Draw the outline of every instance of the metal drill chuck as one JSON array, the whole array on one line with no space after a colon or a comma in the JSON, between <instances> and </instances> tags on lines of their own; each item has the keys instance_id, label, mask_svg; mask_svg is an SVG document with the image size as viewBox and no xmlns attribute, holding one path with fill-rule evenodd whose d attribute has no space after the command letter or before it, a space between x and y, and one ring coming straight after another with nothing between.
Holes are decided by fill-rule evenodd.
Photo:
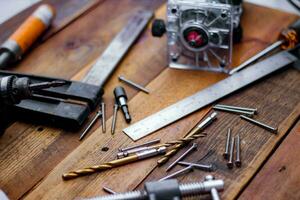
<instances>
[{"instance_id":1,"label":"metal drill chuck","mask_svg":"<svg viewBox=\"0 0 300 200\"><path fill-rule=\"evenodd\" d=\"M124 115L126 122L129 123L131 122L131 117L128 109L127 100L128 100L127 95L124 88L120 86L114 89L114 92L115 98L121 109Z\"/></svg>"},{"instance_id":2,"label":"metal drill chuck","mask_svg":"<svg viewBox=\"0 0 300 200\"><path fill-rule=\"evenodd\" d=\"M217 192L223 190L224 186L224 180L215 180L210 175L206 177L205 181L201 182L190 183L184 184L179 184L176 179L172 179L159 182L149 182L145 184L145 191L135 191L124 193L110 195L106 196L98 197L91 198L90 200L147 200L172 200L177 199L179 200L183 198L197 196L203 194L212 193L212 200L216 200L219 198Z\"/></svg>"}]
</instances>

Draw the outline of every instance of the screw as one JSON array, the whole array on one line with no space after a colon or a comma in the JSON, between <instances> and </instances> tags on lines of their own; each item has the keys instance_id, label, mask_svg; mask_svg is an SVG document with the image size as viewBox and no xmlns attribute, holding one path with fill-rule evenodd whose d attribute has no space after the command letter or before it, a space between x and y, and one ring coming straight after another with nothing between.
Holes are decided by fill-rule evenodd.
<instances>
[{"instance_id":1,"label":"screw","mask_svg":"<svg viewBox=\"0 0 300 200\"><path fill-rule=\"evenodd\" d=\"M271 132L276 134L278 130L278 129L265 124L256 120L255 120L243 115L240 115L241 118L256 125L261 127Z\"/></svg>"},{"instance_id":2,"label":"screw","mask_svg":"<svg viewBox=\"0 0 300 200\"><path fill-rule=\"evenodd\" d=\"M186 162L178 162L178 164L186 166L191 166L195 168L196 169L198 169L211 172L212 171L214 171L214 166L212 164L208 165L199 164Z\"/></svg>"},{"instance_id":3,"label":"screw","mask_svg":"<svg viewBox=\"0 0 300 200\"><path fill-rule=\"evenodd\" d=\"M223 157L226 159L228 159L229 155L229 149L231 134L231 129L229 128L228 127L227 136L225 148L225 152L223 153Z\"/></svg>"},{"instance_id":4,"label":"screw","mask_svg":"<svg viewBox=\"0 0 300 200\"><path fill-rule=\"evenodd\" d=\"M217 104L216 106L215 104L215 107L219 107L232 109L237 110L252 112L257 113L257 108L249 108L243 107L233 106L221 104Z\"/></svg>"},{"instance_id":5,"label":"screw","mask_svg":"<svg viewBox=\"0 0 300 200\"><path fill-rule=\"evenodd\" d=\"M173 178L181 174L189 172L193 170L193 166L189 166L187 167L182 169L175 172L160 179L158 180L161 181L162 181Z\"/></svg>"},{"instance_id":6,"label":"screw","mask_svg":"<svg viewBox=\"0 0 300 200\"><path fill-rule=\"evenodd\" d=\"M236 158L235 163L236 167L241 167L242 162L241 164L240 153L240 135L238 134L236 138Z\"/></svg>"},{"instance_id":7,"label":"screw","mask_svg":"<svg viewBox=\"0 0 300 200\"><path fill-rule=\"evenodd\" d=\"M101 103L102 118L102 132L105 133L106 131L106 110L105 109L106 107L104 102Z\"/></svg>"},{"instance_id":8,"label":"screw","mask_svg":"<svg viewBox=\"0 0 300 200\"><path fill-rule=\"evenodd\" d=\"M197 143L193 143L191 147L179 157L170 165L169 166L166 170L167 171L168 171L173 168L176 164L184 158L191 152L197 149L197 145L198 147Z\"/></svg>"},{"instance_id":9,"label":"screw","mask_svg":"<svg viewBox=\"0 0 300 200\"><path fill-rule=\"evenodd\" d=\"M144 93L148 94L150 93L149 90L142 86L136 83L134 83L134 82L127 79L123 76L119 76L119 80L122 81L132 87L139 90L144 92Z\"/></svg>"},{"instance_id":10,"label":"screw","mask_svg":"<svg viewBox=\"0 0 300 200\"><path fill-rule=\"evenodd\" d=\"M229 169L233 168L233 158L234 148L234 144L235 140L234 137L232 137L231 142L230 151L229 160L227 164L227 165Z\"/></svg>"},{"instance_id":11,"label":"screw","mask_svg":"<svg viewBox=\"0 0 300 200\"><path fill-rule=\"evenodd\" d=\"M251 117L255 114L254 113L252 110L251 112L247 111L232 109L223 107L213 106L213 109L223 111L237 114L241 114L246 115Z\"/></svg>"}]
</instances>

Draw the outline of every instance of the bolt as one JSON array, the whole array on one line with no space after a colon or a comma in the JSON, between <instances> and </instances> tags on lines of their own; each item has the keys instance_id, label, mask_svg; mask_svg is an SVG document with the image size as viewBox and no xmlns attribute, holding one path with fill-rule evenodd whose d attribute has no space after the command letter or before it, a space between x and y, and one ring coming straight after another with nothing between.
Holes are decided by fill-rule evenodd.
<instances>
[{"instance_id":1,"label":"bolt","mask_svg":"<svg viewBox=\"0 0 300 200\"><path fill-rule=\"evenodd\" d=\"M240 138L239 133L236 138L236 158L235 163L236 167L241 167L241 166L242 162L241 164L240 153Z\"/></svg>"},{"instance_id":2,"label":"bolt","mask_svg":"<svg viewBox=\"0 0 300 200\"><path fill-rule=\"evenodd\" d=\"M229 149L231 134L231 129L229 128L228 127L227 136L225 148L225 152L223 153L223 157L226 159L230 158L229 157Z\"/></svg>"},{"instance_id":3,"label":"bolt","mask_svg":"<svg viewBox=\"0 0 300 200\"><path fill-rule=\"evenodd\" d=\"M230 151L229 160L227 164L228 168L231 169L233 168L233 158L234 148L234 144L235 140L234 137L232 137L231 142Z\"/></svg>"}]
</instances>

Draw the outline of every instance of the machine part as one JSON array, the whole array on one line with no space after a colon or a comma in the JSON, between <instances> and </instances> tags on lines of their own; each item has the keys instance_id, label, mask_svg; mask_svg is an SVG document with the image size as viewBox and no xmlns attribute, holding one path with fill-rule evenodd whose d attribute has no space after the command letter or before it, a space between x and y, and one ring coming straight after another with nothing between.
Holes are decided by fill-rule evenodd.
<instances>
[{"instance_id":1,"label":"machine part","mask_svg":"<svg viewBox=\"0 0 300 200\"><path fill-rule=\"evenodd\" d=\"M242 164L240 156L240 136L239 133L236 137L236 156L235 163L236 167L241 167Z\"/></svg>"},{"instance_id":2,"label":"machine part","mask_svg":"<svg viewBox=\"0 0 300 200\"><path fill-rule=\"evenodd\" d=\"M195 197L202 194L212 193L212 190L221 191L224 189L224 181L220 179L215 180L213 176L208 175L203 182L198 182L183 184L179 184L177 180L173 179L164 181L150 182L145 183L145 191L134 191L125 193L113 194L115 195L101 196L88 199L90 200L181 200L182 198ZM217 200L216 198L212 200Z\"/></svg>"},{"instance_id":3,"label":"machine part","mask_svg":"<svg viewBox=\"0 0 300 200\"><path fill-rule=\"evenodd\" d=\"M240 115L241 118L256 125L261 127L275 134L277 134L278 129L270 126L258 121L243 115Z\"/></svg>"},{"instance_id":4,"label":"machine part","mask_svg":"<svg viewBox=\"0 0 300 200\"><path fill-rule=\"evenodd\" d=\"M244 62L240 65L230 71L229 74L231 75L239 71L252 64L256 61L258 60L279 47L280 47L285 50L294 48L299 43L300 39L300 20L298 20L292 24L289 28L285 29L280 33L279 40L274 43L263 50L249 59Z\"/></svg>"},{"instance_id":5,"label":"machine part","mask_svg":"<svg viewBox=\"0 0 300 200\"><path fill-rule=\"evenodd\" d=\"M21 59L22 56L37 39L50 25L55 15L55 12L53 7L47 4L43 4L36 9L32 15L27 18L25 22L9 37L9 39L4 42L0 48L0 68L8 67L8 65Z\"/></svg>"},{"instance_id":6,"label":"machine part","mask_svg":"<svg viewBox=\"0 0 300 200\"><path fill-rule=\"evenodd\" d=\"M241 110L237 110L228 108L222 107L213 106L213 109L220 111L228 112L236 114L243 114L248 116L253 117L254 113L254 112L245 111Z\"/></svg>"},{"instance_id":7,"label":"machine part","mask_svg":"<svg viewBox=\"0 0 300 200\"><path fill-rule=\"evenodd\" d=\"M233 163L234 151L235 138L233 136L231 139L230 152L229 159L227 163L227 167L230 169L234 168L233 167Z\"/></svg>"},{"instance_id":8,"label":"machine part","mask_svg":"<svg viewBox=\"0 0 300 200\"><path fill-rule=\"evenodd\" d=\"M94 110L101 100L103 89L100 87L75 81L60 79L55 78L16 73L7 71L0 71L0 79L9 76L15 76L19 78L28 78L33 84L47 82L59 81L64 82L64 86L48 88L39 90L35 90L31 98L22 100L21 102L10 107L9 112L11 116L9 124L12 121L19 120L27 122L33 122L36 124L46 124L50 126L58 127L70 131L76 131L81 127L88 117L92 110ZM31 118L27 118L29 114ZM3 121L1 118L0 122Z\"/></svg>"},{"instance_id":9,"label":"machine part","mask_svg":"<svg viewBox=\"0 0 300 200\"><path fill-rule=\"evenodd\" d=\"M210 164L211 165L206 165L194 163L186 162L178 162L179 165L187 166L191 166L195 169L199 169L201 170L210 172L215 171L215 169L214 165Z\"/></svg>"},{"instance_id":10,"label":"machine part","mask_svg":"<svg viewBox=\"0 0 300 200\"><path fill-rule=\"evenodd\" d=\"M229 157L229 149L230 143L231 133L231 129L229 128L228 127L227 136L225 148L225 152L223 153L223 157L227 160Z\"/></svg>"},{"instance_id":11,"label":"machine part","mask_svg":"<svg viewBox=\"0 0 300 200\"><path fill-rule=\"evenodd\" d=\"M145 10L138 10L132 17L127 24L122 30L113 40L93 66L87 74L83 80L84 83L100 86L102 87L120 62L129 49L133 44L138 37L142 32L152 17L153 13L149 11Z\"/></svg>"},{"instance_id":12,"label":"machine part","mask_svg":"<svg viewBox=\"0 0 300 200\"><path fill-rule=\"evenodd\" d=\"M106 131L106 107L104 102L102 102L101 105L101 109L102 115L101 120L102 118L102 132L105 133Z\"/></svg>"},{"instance_id":13,"label":"machine part","mask_svg":"<svg viewBox=\"0 0 300 200\"><path fill-rule=\"evenodd\" d=\"M266 76L278 70L283 68L297 60L297 57L291 53L286 51L283 51L271 56L260 62L239 72L205 89L200 91L195 94L180 101L148 117L124 129L123 132L127 134L129 137L135 141L144 137L176 121L228 95L233 93Z\"/></svg>"},{"instance_id":14,"label":"machine part","mask_svg":"<svg viewBox=\"0 0 300 200\"><path fill-rule=\"evenodd\" d=\"M254 112L255 115L257 112L257 108L249 108L243 107L233 106L221 104L217 104L216 106L215 104L215 107L219 107L231 109L236 110L238 110L250 112Z\"/></svg>"},{"instance_id":15,"label":"machine part","mask_svg":"<svg viewBox=\"0 0 300 200\"><path fill-rule=\"evenodd\" d=\"M206 0L168 0L167 7L167 20L166 25L159 19L154 21L152 28L152 35L156 37L160 37L167 31L168 43L168 50L169 64L170 68L200 70L206 70L218 72L228 72L232 57L232 46L234 41L240 41L242 37L242 29L240 23L240 18L242 14L242 1Z\"/></svg>"},{"instance_id":16,"label":"machine part","mask_svg":"<svg viewBox=\"0 0 300 200\"><path fill-rule=\"evenodd\" d=\"M152 27L151 31L153 36L156 37L161 37L165 34L167 30L166 31L166 26L164 20L160 19L155 19L153 23L152 22Z\"/></svg>"},{"instance_id":17,"label":"machine part","mask_svg":"<svg viewBox=\"0 0 300 200\"><path fill-rule=\"evenodd\" d=\"M211 115L201 122L188 132L187 136L186 136L177 143L174 148L168 151L167 152L163 157L158 160L158 165L160 165L160 166L166 163L171 157L177 153L180 149L189 144L189 142L194 140L199 137L196 135L198 134L201 138L201 134L199 134L202 130L212 123L216 118L217 114L216 112L215 112L211 114Z\"/></svg>"},{"instance_id":18,"label":"machine part","mask_svg":"<svg viewBox=\"0 0 300 200\"><path fill-rule=\"evenodd\" d=\"M127 79L123 76L119 76L119 80L125 83L134 88L144 92L144 93L148 94L150 93L149 90L142 86L138 84L133 82L133 81Z\"/></svg>"},{"instance_id":19,"label":"machine part","mask_svg":"<svg viewBox=\"0 0 300 200\"><path fill-rule=\"evenodd\" d=\"M103 190L108 193L111 194L118 194L116 192L111 189L107 187L103 186Z\"/></svg>"},{"instance_id":20,"label":"machine part","mask_svg":"<svg viewBox=\"0 0 300 200\"><path fill-rule=\"evenodd\" d=\"M131 117L128 109L127 100L127 95L124 88L120 86L119 86L114 89L115 101L116 99L116 101L119 105L124 115L126 122L129 123L131 122Z\"/></svg>"},{"instance_id":21,"label":"machine part","mask_svg":"<svg viewBox=\"0 0 300 200\"><path fill-rule=\"evenodd\" d=\"M113 116L111 130L111 134L114 135L116 126L117 115L119 107L119 106L116 102L114 105L113 112Z\"/></svg>"},{"instance_id":22,"label":"machine part","mask_svg":"<svg viewBox=\"0 0 300 200\"><path fill-rule=\"evenodd\" d=\"M167 167L166 171L168 171L172 169L175 165L183 159L189 154L193 151L197 150L197 145L198 147L197 143L193 143L191 147L181 155L172 163Z\"/></svg>"},{"instance_id":23,"label":"machine part","mask_svg":"<svg viewBox=\"0 0 300 200\"><path fill-rule=\"evenodd\" d=\"M102 113L100 109L99 112L98 110L95 116L89 124L85 129L81 135L80 136L79 141L81 141L86 135L96 122L102 115Z\"/></svg>"},{"instance_id":24,"label":"machine part","mask_svg":"<svg viewBox=\"0 0 300 200\"><path fill-rule=\"evenodd\" d=\"M53 87L58 87L67 84L63 81L58 80L49 82L33 83L32 84L29 78L19 78L15 76L5 76L7 77L0 78L0 105L2 106L9 105L13 105L17 104L21 102L21 100L30 98L33 94L35 90L36 91Z\"/></svg>"},{"instance_id":25,"label":"machine part","mask_svg":"<svg viewBox=\"0 0 300 200\"><path fill-rule=\"evenodd\" d=\"M99 172L117 167L134 162L148 158L163 154L166 152L166 147L160 147L160 148L148 150L141 152L134 154L136 155L129 156L125 158L114 160L109 162L94 166L81 169L74 171L69 172L62 175L63 180L68 180L76 178L82 176L89 175L94 173Z\"/></svg>"},{"instance_id":26,"label":"machine part","mask_svg":"<svg viewBox=\"0 0 300 200\"><path fill-rule=\"evenodd\" d=\"M138 147L140 148L135 148L130 150L119 152L117 154L117 158L119 159L130 156L131 155L142 151L149 150L157 147Z\"/></svg>"},{"instance_id":27,"label":"machine part","mask_svg":"<svg viewBox=\"0 0 300 200\"><path fill-rule=\"evenodd\" d=\"M164 181L168 179L171 179L183 174L193 171L194 167L193 169L193 166L189 166L187 167L182 169L175 172L160 179L158 180L160 181Z\"/></svg>"},{"instance_id":28,"label":"machine part","mask_svg":"<svg viewBox=\"0 0 300 200\"><path fill-rule=\"evenodd\" d=\"M142 147L149 146L159 143L160 143L161 140L159 139L155 139L150 141L149 141L142 144L137 145L129 147L123 148L119 148L119 151L124 151L122 152L126 151Z\"/></svg>"},{"instance_id":29,"label":"machine part","mask_svg":"<svg viewBox=\"0 0 300 200\"><path fill-rule=\"evenodd\" d=\"M218 188L216 187L212 187L211 190L211 194L212 200L220 200L220 198L218 192ZM212 175L208 175L205 177L205 181L213 181L215 179Z\"/></svg>"}]
</instances>

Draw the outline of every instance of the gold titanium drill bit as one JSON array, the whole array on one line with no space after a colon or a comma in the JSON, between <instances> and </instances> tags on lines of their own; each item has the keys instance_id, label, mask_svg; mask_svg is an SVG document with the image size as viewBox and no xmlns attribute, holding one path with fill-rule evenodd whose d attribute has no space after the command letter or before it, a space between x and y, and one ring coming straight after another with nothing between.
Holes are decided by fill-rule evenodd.
<instances>
[{"instance_id":1,"label":"gold titanium drill bit","mask_svg":"<svg viewBox=\"0 0 300 200\"><path fill-rule=\"evenodd\" d=\"M182 141L175 145L175 147L167 152L163 157L158 160L158 165L160 166L164 164L175 154L182 148L188 144L191 140L193 136L197 134L213 122L216 118L217 113L215 112L214 112L202 122L197 125L192 129L189 132L182 140ZM184 141L187 139L189 139L188 141Z\"/></svg>"},{"instance_id":2,"label":"gold titanium drill bit","mask_svg":"<svg viewBox=\"0 0 300 200\"><path fill-rule=\"evenodd\" d=\"M114 160L109 162L98 165L93 166L77 170L66 173L62 175L63 180L68 180L73 179L78 177L92 174L96 172L99 172L110 169L127 164L140 160L141 160L161 154L164 154L166 151L166 147L161 147L157 149L146 150L148 151L139 152L131 156L126 157L121 159Z\"/></svg>"}]
</instances>

